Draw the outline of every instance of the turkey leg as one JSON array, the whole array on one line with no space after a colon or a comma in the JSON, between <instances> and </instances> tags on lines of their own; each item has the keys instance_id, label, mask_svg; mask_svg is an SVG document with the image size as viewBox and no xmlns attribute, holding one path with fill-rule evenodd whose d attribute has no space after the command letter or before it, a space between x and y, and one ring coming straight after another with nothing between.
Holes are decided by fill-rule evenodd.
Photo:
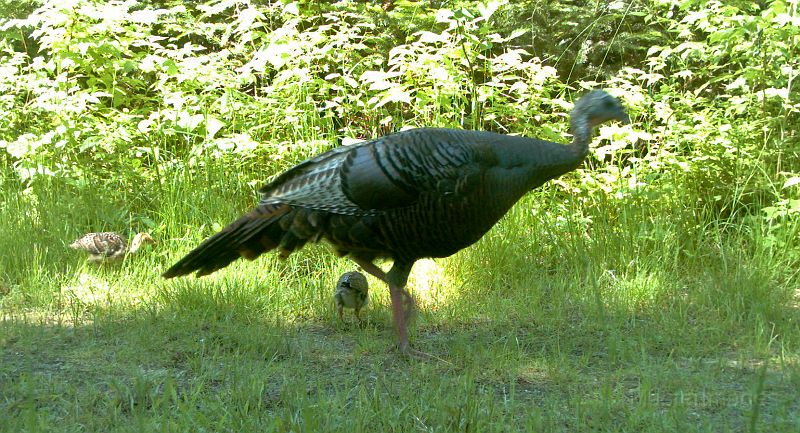
<instances>
[{"instance_id":1,"label":"turkey leg","mask_svg":"<svg viewBox=\"0 0 800 433\"><path fill-rule=\"evenodd\" d=\"M415 304L413 298L405 289L408 277L413 264L396 261L390 271L386 273L381 269L370 261L354 257L351 258L366 272L383 281L389 286L394 325L398 334L399 344L399 349L404 355L422 358L431 358L431 356L410 348L408 340L408 335L407 324L415 309Z\"/></svg>"},{"instance_id":2,"label":"turkey leg","mask_svg":"<svg viewBox=\"0 0 800 433\"><path fill-rule=\"evenodd\" d=\"M415 302L413 298L405 289L407 278L411 268L413 265L401 265L409 267L405 274L399 287L399 292L402 297L401 301L399 301L402 306L402 311L404 322L407 323L412 317L415 312ZM355 257L351 259L356 262L363 270L381 280L390 287L390 293L392 293L392 286L385 272L370 261ZM394 298L392 298L393 307L394 309L395 302Z\"/></svg>"},{"instance_id":3,"label":"turkey leg","mask_svg":"<svg viewBox=\"0 0 800 433\"><path fill-rule=\"evenodd\" d=\"M356 257L350 257L357 264L366 272L375 277L379 279L388 285L387 274L381 269L370 261L366 260Z\"/></svg>"},{"instance_id":4,"label":"turkey leg","mask_svg":"<svg viewBox=\"0 0 800 433\"><path fill-rule=\"evenodd\" d=\"M393 317L399 340L399 350L405 355L416 355L416 351L411 349L408 342L407 319L413 309L413 299L405 289L408 277L413 263L410 264L402 262L396 261L391 269L386 275L387 282L389 286L392 305Z\"/></svg>"}]
</instances>

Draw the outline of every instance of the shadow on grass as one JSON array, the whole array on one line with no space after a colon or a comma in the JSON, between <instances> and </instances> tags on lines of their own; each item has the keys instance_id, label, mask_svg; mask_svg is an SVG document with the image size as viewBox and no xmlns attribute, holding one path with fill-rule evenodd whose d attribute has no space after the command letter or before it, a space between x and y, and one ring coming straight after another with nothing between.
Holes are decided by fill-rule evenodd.
<instances>
[{"instance_id":1,"label":"shadow on grass","mask_svg":"<svg viewBox=\"0 0 800 433\"><path fill-rule=\"evenodd\" d=\"M6 312L0 327L0 391L0 415L14 430L52 430L131 431L168 426L173 429L359 431L408 431L425 425L435 429L462 430L467 424L488 432L515 429L550 430L729 431L746 429L752 423L771 431L796 431L800 410L795 393L800 383L797 354L770 333L744 327L737 332L709 323L687 321L678 326L688 304L672 304L670 314L659 312L658 303L644 307L614 302L597 305L593 295L584 296L565 280L534 275L516 281L502 296L487 297L483 290L465 286L443 306L423 308L415 328L413 344L453 363L408 361L392 349L394 338L383 287L376 287L365 327L339 323L313 281L287 290L270 280L240 277L234 272L232 277L158 284L155 294L125 304L100 300L53 316ZM786 319L797 323L797 309L786 307Z\"/></svg>"}]
</instances>

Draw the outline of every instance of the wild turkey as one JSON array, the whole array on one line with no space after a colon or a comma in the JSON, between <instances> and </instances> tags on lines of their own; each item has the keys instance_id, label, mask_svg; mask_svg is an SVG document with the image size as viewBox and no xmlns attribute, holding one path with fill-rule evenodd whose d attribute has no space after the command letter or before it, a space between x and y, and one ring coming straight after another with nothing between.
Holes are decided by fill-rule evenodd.
<instances>
[{"instance_id":1,"label":"wild turkey","mask_svg":"<svg viewBox=\"0 0 800 433\"><path fill-rule=\"evenodd\" d=\"M334 298L340 320L342 320L343 308L348 308L353 309L357 319L361 322L362 321L359 315L360 311L368 302L368 282L365 276L358 272L353 271L345 273L341 276L337 283Z\"/></svg>"},{"instance_id":2,"label":"wild turkey","mask_svg":"<svg viewBox=\"0 0 800 433\"><path fill-rule=\"evenodd\" d=\"M135 254L143 245L156 243L148 233L137 233L132 241L130 249L128 249L125 239L120 235L114 232L98 232L96 233L89 233L76 240L68 246L73 249L85 251L89 253L88 263L107 263L120 261L128 254Z\"/></svg>"},{"instance_id":3,"label":"wild turkey","mask_svg":"<svg viewBox=\"0 0 800 433\"><path fill-rule=\"evenodd\" d=\"M581 97L571 112L572 143L568 145L523 137L453 129L425 128L408 130L356 145L337 148L307 160L280 175L260 190L262 197L258 206L203 242L163 274L166 279L196 272L197 276L207 275L226 266L240 257L251 260L276 247L283 259L306 243L326 239L340 257L347 255L369 273L387 283L390 290L394 322L403 354L420 354L409 347L406 323L415 303L404 287L416 259L449 256L479 240L525 193L579 166L586 156L593 128L598 124L614 119L628 124L629 118L618 100L600 89ZM372 262L379 257L393 258L393 267L386 273Z\"/></svg>"}]
</instances>

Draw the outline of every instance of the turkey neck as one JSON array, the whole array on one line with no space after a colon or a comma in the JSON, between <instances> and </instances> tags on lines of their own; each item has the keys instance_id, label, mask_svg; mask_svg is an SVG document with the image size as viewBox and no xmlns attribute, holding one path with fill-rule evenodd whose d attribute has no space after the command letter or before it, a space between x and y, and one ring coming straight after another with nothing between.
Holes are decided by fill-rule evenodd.
<instances>
[{"instance_id":1,"label":"turkey neck","mask_svg":"<svg viewBox=\"0 0 800 433\"><path fill-rule=\"evenodd\" d=\"M593 126L584 107L578 107L570 113L571 132L573 136L572 143L566 144L525 138L525 142L515 141L516 146L512 145L514 155L512 159L516 161L525 161L533 171L530 175L535 187L547 180L557 177L578 167L588 154L589 146L591 139Z\"/></svg>"},{"instance_id":2,"label":"turkey neck","mask_svg":"<svg viewBox=\"0 0 800 433\"><path fill-rule=\"evenodd\" d=\"M142 242L137 242L135 239L131 244L131 246L128 252L129 254L133 254L137 252L140 248L142 246Z\"/></svg>"},{"instance_id":3,"label":"turkey neck","mask_svg":"<svg viewBox=\"0 0 800 433\"><path fill-rule=\"evenodd\" d=\"M591 135L591 128L587 119L578 117L572 121L573 142L569 144L519 137L509 137L503 140L496 149L496 153L499 159L499 166L513 171L522 170L513 178L524 181L525 185L521 185L526 191L537 187L545 182L575 169L582 163L588 153L588 148Z\"/></svg>"},{"instance_id":4,"label":"turkey neck","mask_svg":"<svg viewBox=\"0 0 800 433\"><path fill-rule=\"evenodd\" d=\"M573 110L571 113L571 131L573 135L573 141L569 146L575 157L579 160L578 163L584 159L588 153L589 144L591 140L592 128L590 124L588 116L582 110Z\"/></svg>"}]
</instances>

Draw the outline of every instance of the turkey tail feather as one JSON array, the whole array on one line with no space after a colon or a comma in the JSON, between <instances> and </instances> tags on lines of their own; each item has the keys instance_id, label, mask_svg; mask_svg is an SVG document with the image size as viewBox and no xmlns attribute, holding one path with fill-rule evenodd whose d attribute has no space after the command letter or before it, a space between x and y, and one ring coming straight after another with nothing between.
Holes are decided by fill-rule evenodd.
<instances>
[{"instance_id":1,"label":"turkey tail feather","mask_svg":"<svg viewBox=\"0 0 800 433\"><path fill-rule=\"evenodd\" d=\"M161 275L167 279L189 274L196 271L198 277L209 274L227 266L240 257L252 260L278 246L283 235L283 231L276 222L288 212L292 210L290 206L282 204L266 204L258 207L249 212L204 241Z\"/></svg>"}]
</instances>

